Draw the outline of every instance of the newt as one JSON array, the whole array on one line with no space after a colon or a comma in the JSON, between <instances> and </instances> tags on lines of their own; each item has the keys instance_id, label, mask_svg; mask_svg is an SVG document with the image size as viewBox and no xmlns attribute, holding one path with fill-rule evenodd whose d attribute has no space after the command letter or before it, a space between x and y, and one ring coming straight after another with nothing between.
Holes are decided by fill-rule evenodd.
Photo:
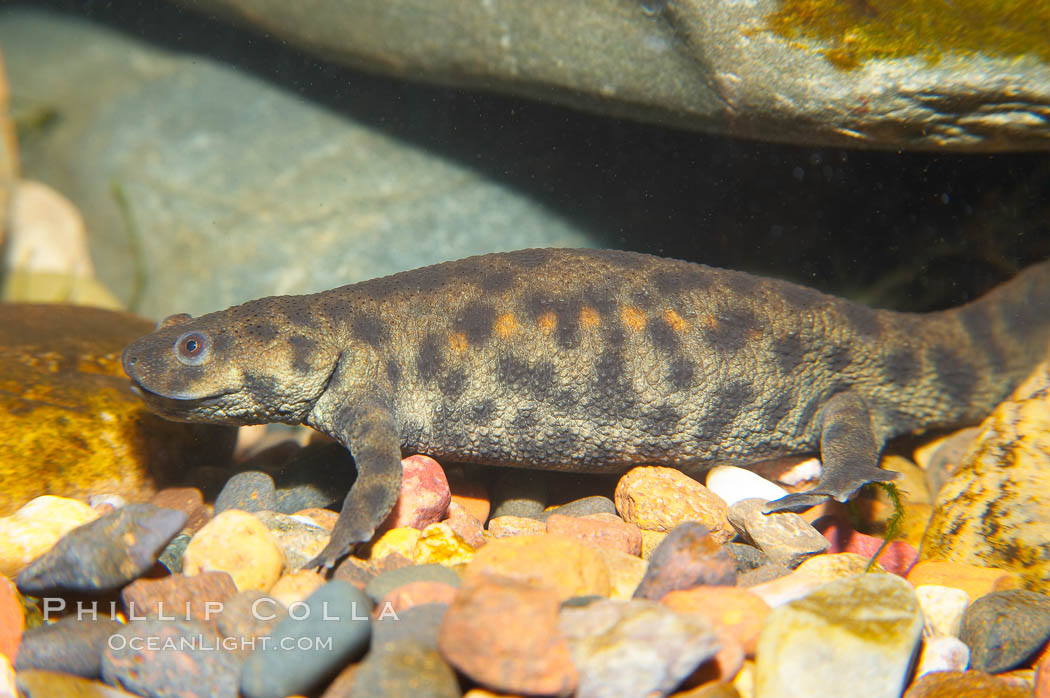
<instances>
[{"instance_id":1,"label":"newt","mask_svg":"<svg viewBox=\"0 0 1050 698\"><path fill-rule=\"evenodd\" d=\"M638 253L603 250L533 249L465 258L311 294L262 298L196 318L174 315L124 349L122 365L148 408L169 419L239 425L278 422L308 425L334 438L351 452L358 470L328 545L310 565L331 567L357 545L370 539L399 496L402 454L419 453L449 461L579 472L621 472L641 464L670 466L697 476L716 462L744 465L786 454L819 453L824 471L816 487L768 503L765 512L802 511L831 497L844 502L866 483L888 481L895 476L877 466L887 439L917 430L977 423L1045 356L1050 333L1050 262L1033 266L974 302L948 310L917 314L874 309L788 282Z\"/></svg>"}]
</instances>

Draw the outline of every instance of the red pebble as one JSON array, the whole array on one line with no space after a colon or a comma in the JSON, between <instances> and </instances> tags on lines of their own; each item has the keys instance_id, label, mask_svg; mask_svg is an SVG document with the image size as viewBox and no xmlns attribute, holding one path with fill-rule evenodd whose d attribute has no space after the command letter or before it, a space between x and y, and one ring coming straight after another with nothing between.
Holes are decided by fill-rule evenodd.
<instances>
[{"instance_id":1,"label":"red pebble","mask_svg":"<svg viewBox=\"0 0 1050 698\"><path fill-rule=\"evenodd\" d=\"M883 543L883 539L855 531L846 524L823 518L813 524L829 540L831 547L828 552L832 553L851 552L870 559ZM902 540L896 540L889 543L878 557L876 562L888 572L902 576L906 575L917 560L918 552L915 547Z\"/></svg>"},{"instance_id":2,"label":"red pebble","mask_svg":"<svg viewBox=\"0 0 1050 698\"><path fill-rule=\"evenodd\" d=\"M443 519L450 503L451 495L448 482L441 466L432 458L422 455L414 455L402 460L403 479L398 500L390 514L379 529L379 533L393 528L406 527L422 529Z\"/></svg>"}]
</instances>

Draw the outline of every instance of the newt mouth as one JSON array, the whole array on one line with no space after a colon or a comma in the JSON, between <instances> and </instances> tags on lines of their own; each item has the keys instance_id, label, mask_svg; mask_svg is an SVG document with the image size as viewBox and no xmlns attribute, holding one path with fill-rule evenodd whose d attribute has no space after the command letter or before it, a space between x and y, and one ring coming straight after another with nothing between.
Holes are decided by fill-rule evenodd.
<instances>
[{"instance_id":1,"label":"newt mouth","mask_svg":"<svg viewBox=\"0 0 1050 698\"><path fill-rule=\"evenodd\" d=\"M158 393L147 388L136 379L131 379L131 390L146 402L152 404L170 404L174 403L187 406L196 405L206 405L216 402L221 398L238 391L235 389L224 390L209 394L167 393Z\"/></svg>"}]
</instances>

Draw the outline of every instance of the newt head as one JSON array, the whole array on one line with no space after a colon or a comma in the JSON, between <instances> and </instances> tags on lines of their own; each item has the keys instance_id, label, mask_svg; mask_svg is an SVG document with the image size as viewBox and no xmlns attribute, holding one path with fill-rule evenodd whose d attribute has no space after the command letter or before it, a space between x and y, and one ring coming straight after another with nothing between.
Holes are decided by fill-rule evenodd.
<instances>
[{"instance_id":1,"label":"newt head","mask_svg":"<svg viewBox=\"0 0 1050 698\"><path fill-rule=\"evenodd\" d=\"M167 418L182 421L230 424L250 424L274 422L299 423L308 413L314 402L323 391L334 368L337 354L328 348L332 345L302 326L292 332L280 332L280 324L269 311L278 299L264 299L196 318L185 315L172 316L162 321L153 332L134 341L125 348L122 359L125 372L132 380L132 388L143 400L149 409Z\"/></svg>"}]
</instances>

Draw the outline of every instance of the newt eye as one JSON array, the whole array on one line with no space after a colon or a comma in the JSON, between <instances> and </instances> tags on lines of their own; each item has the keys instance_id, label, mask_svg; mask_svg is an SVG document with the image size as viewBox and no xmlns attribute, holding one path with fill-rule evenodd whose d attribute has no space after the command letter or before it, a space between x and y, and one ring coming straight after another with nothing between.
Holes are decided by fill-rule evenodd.
<instances>
[{"instance_id":1,"label":"newt eye","mask_svg":"<svg viewBox=\"0 0 1050 698\"><path fill-rule=\"evenodd\" d=\"M206 361L209 355L209 346L207 338L201 332L190 332L179 337L174 346L174 352L178 361L183 364L189 366L196 366Z\"/></svg>"}]
</instances>

